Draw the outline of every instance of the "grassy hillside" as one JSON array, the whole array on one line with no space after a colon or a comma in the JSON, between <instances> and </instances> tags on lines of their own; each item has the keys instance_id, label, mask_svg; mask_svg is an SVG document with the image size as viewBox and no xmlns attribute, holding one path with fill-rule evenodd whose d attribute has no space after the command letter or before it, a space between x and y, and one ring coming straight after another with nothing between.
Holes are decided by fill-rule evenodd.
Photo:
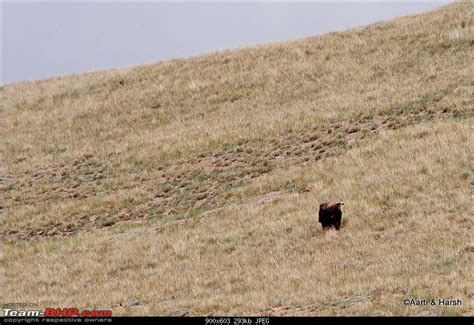
<instances>
[{"instance_id":1,"label":"grassy hillside","mask_svg":"<svg viewBox=\"0 0 474 325\"><path fill-rule=\"evenodd\" d=\"M471 186L473 95L474 4L457 2L431 12L321 36L199 56L128 69L103 71L8 85L1 88L1 229L5 283L0 302L33 302L42 307L112 308L115 315L185 315L232 314L257 315L327 315L342 314L373 315L473 315L471 269L474 246L472 241ZM344 201L344 226L340 232L323 232L316 218L319 203L326 200ZM403 306L403 298L460 298L462 306ZM129 299L138 299L138 304L127 306Z\"/></svg>"}]
</instances>

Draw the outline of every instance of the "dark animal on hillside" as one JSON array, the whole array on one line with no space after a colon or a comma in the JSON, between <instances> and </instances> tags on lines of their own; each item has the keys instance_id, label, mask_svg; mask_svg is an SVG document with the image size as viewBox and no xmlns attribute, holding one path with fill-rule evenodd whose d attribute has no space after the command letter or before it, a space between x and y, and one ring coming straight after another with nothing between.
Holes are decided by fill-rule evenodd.
<instances>
[{"instance_id":1,"label":"dark animal on hillside","mask_svg":"<svg viewBox=\"0 0 474 325\"><path fill-rule=\"evenodd\" d=\"M342 216L341 206L344 204L342 202L332 203L326 203L321 203L319 210L319 222L322 226L324 230L332 228L339 230L341 226Z\"/></svg>"}]
</instances>

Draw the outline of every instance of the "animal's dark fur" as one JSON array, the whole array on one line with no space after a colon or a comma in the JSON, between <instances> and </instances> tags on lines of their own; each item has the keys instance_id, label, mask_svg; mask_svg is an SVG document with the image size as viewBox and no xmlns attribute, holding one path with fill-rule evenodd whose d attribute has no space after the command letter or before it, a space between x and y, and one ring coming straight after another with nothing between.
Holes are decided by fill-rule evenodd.
<instances>
[{"instance_id":1,"label":"animal's dark fur","mask_svg":"<svg viewBox=\"0 0 474 325\"><path fill-rule=\"evenodd\" d=\"M342 216L341 205L344 204L340 202L334 203L326 203L321 203L319 210L319 221L324 229L329 229L333 227L337 230L339 230L341 226Z\"/></svg>"}]
</instances>

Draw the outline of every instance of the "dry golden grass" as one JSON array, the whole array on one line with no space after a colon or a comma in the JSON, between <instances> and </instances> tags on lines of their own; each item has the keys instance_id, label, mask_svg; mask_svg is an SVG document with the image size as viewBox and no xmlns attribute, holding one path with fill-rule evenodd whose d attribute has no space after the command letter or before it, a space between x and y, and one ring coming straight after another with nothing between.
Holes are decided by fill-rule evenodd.
<instances>
[{"instance_id":1,"label":"dry golden grass","mask_svg":"<svg viewBox=\"0 0 474 325\"><path fill-rule=\"evenodd\" d=\"M5 259L8 279L4 299L8 301L34 301L42 305L64 305L101 308L113 307L115 314L168 314L183 308L191 314L263 314L267 308L282 306L297 307L311 306L309 314L409 315L422 312L424 308L403 306L402 298L459 298L465 303L462 307L426 308L445 314L459 315L472 310L472 246L470 210L468 133L472 119L463 122L451 121L422 124L397 131L388 131L350 150L343 155L303 166L277 170L255 181L246 190L269 190L295 178L310 185L310 193L279 196L281 200L260 204L243 204L218 211L193 223L159 228L141 227L112 234L108 229L66 238L43 239L5 246ZM335 194L346 203L345 214L348 220L341 232L323 233L316 221L317 203ZM361 295L365 300L352 304L337 304L337 300ZM117 306L133 296L141 302L139 306L127 308Z\"/></svg>"},{"instance_id":2,"label":"dry golden grass","mask_svg":"<svg viewBox=\"0 0 474 325\"><path fill-rule=\"evenodd\" d=\"M202 314L412 315L420 313L472 315L472 229L470 175L473 112L472 81L472 48L474 40L473 3L454 3L432 12L341 32L289 42L221 52L122 70L112 70L9 85L1 88L1 222L5 284L0 302L36 302L42 306L111 307L115 314L135 315ZM343 231L323 233L316 221L317 206L324 200L345 201ZM401 299L406 298L460 298L464 305L456 307L405 307ZM131 307L119 306L129 298L137 298L141 304Z\"/></svg>"}]
</instances>

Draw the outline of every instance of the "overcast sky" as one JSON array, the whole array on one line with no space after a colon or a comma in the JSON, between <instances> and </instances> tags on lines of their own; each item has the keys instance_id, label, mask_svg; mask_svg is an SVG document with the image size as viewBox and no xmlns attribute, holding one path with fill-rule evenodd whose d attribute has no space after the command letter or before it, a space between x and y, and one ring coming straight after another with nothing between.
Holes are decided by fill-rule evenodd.
<instances>
[{"instance_id":1,"label":"overcast sky","mask_svg":"<svg viewBox=\"0 0 474 325\"><path fill-rule=\"evenodd\" d=\"M272 41L279 41L299 38L366 24L399 16L426 11L442 5L449 1L439 2L414 2L312 3L143 3L63 3L34 3L2 2L2 83L45 78L52 76L115 67L122 67L193 55L219 49L234 48Z\"/></svg>"}]
</instances>

